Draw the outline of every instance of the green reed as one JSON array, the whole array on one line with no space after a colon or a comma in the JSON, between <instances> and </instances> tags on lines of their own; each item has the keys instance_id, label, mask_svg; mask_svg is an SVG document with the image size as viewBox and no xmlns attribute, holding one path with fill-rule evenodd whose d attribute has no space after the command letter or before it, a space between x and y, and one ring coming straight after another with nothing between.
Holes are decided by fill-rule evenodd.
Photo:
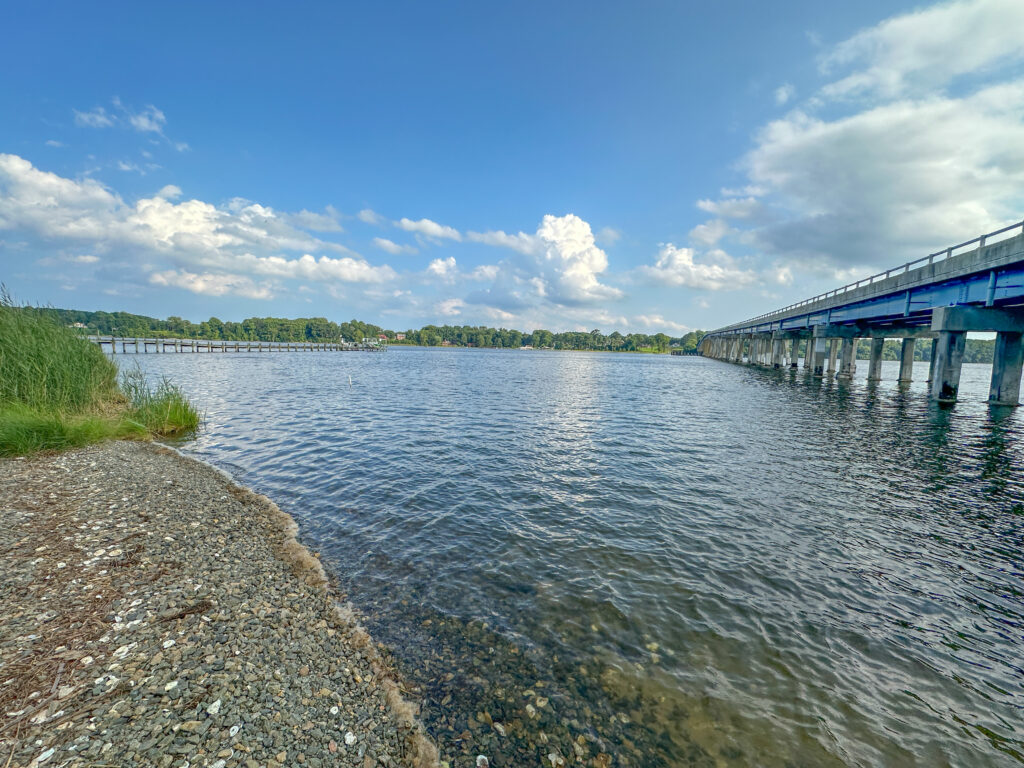
<instances>
[{"instance_id":1,"label":"green reed","mask_svg":"<svg viewBox=\"0 0 1024 768\"><path fill-rule=\"evenodd\" d=\"M0 285L0 456L23 455L43 450L60 450L106 439L177 435L197 429L201 417L179 388L164 379L151 389L138 369L125 374L119 387L117 366L94 344L36 308L17 305Z\"/></svg>"}]
</instances>

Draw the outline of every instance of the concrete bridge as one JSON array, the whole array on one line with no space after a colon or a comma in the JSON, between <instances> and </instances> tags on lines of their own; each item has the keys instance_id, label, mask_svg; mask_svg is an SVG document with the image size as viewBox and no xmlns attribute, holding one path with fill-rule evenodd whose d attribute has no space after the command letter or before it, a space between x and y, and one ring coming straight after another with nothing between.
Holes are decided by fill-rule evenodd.
<instances>
[{"instance_id":1,"label":"concrete bridge","mask_svg":"<svg viewBox=\"0 0 1024 768\"><path fill-rule=\"evenodd\" d=\"M809 375L850 380L856 371L856 345L859 338L871 338L868 381L879 381L884 341L889 338L902 338L899 383L910 383L915 346L919 339L931 344L930 395L940 402L956 401L967 332L984 331L997 333L989 399L992 404L1018 405L1024 352L1024 221L778 310L707 333L698 346L702 355L731 362L798 369L802 344L805 370Z\"/></svg>"}]
</instances>

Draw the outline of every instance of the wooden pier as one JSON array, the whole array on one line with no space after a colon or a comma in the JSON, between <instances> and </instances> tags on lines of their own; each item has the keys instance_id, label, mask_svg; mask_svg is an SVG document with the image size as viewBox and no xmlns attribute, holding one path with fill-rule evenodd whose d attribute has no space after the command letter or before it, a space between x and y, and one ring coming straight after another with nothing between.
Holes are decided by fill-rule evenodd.
<instances>
[{"instance_id":1,"label":"wooden pier","mask_svg":"<svg viewBox=\"0 0 1024 768\"><path fill-rule=\"evenodd\" d=\"M377 343L329 342L270 342L235 340L210 340L114 337L108 336L88 336L88 340L113 354L139 353L209 353L302 352L328 351L333 352L381 352L387 349L386 344Z\"/></svg>"}]
</instances>

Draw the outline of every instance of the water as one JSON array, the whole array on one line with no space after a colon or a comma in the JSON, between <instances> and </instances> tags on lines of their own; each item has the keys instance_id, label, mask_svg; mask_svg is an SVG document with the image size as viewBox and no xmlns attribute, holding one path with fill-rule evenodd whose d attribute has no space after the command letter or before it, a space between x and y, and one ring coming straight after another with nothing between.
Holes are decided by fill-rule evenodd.
<instances>
[{"instance_id":1,"label":"water","mask_svg":"<svg viewBox=\"0 0 1024 768\"><path fill-rule=\"evenodd\" d=\"M773 372L698 358L619 354L394 348L385 354L320 353L126 356L181 383L208 413L204 432L184 447L272 497L299 521L303 541L321 555L377 640L390 649L428 728L453 766L468 766L480 751L496 766L550 765L550 753L569 766L998 766L1024 763L1024 411L987 407L988 366L965 366L959 405L941 410L925 397L926 363L914 366L918 384L897 388L897 363L884 363L882 385L810 381L801 372Z\"/></svg>"}]
</instances>

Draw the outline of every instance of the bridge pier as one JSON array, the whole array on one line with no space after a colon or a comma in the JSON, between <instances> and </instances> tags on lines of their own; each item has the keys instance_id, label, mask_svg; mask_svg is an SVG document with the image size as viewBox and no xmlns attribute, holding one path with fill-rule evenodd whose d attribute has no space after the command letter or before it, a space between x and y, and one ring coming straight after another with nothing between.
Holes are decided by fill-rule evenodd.
<instances>
[{"instance_id":1,"label":"bridge pier","mask_svg":"<svg viewBox=\"0 0 1024 768\"><path fill-rule=\"evenodd\" d=\"M994 405L1018 405L1021 385L1022 369L1024 365L1024 346L1022 333L1012 332L998 332L996 340L989 398L989 402Z\"/></svg>"},{"instance_id":2,"label":"bridge pier","mask_svg":"<svg viewBox=\"0 0 1024 768\"><path fill-rule=\"evenodd\" d=\"M857 338L842 338L842 347L840 357L840 366L837 378L843 380L849 380L854 377L856 369L856 352Z\"/></svg>"},{"instance_id":3,"label":"bridge pier","mask_svg":"<svg viewBox=\"0 0 1024 768\"><path fill-rule=\"evenodd\" d=\"M798 368L799 352L799 347L801 340L798 335L791 340L791 347L789 367L792 369Z\"/></svg>"},{"instance_id":4,"label":"bridge pier","mask_svg":"<svg viewBox=\"0 0 1024 768\"><path fill-rule=\"evenodd\" d=\"M912 381L912 374L916 339L912 337L908 338L903 338L901 346L900 369L898 383L907 384Z\"/></svg>"},{"instance_id":5,"label":"bridge pier","mask_svg":"<svg viewBox=\"0 0 1024 768\"><path fill-rule=\"evenodd\" d=\"M937 351L931 388L931 396L940 402L955 402L959 387L966 336L966 332L950 331L941 331L937 340Z\"/></svg>"},{"instance_id":6,"label":"bridge pier","mask_svg":"<svg viewBox=\"0 0 1024 768\"><path fill-rule=\"evenodd\" d=\"M805 372L811 372L813 369L813 362L815 339L811 337L807 339L807 340L804 358L804 368Z\"/></svg>"},{"instance_id":7,"label":"bridge pier","mask_svg":"<svg viewBox=\"0 0 1024 768\"><path fill-rule=\"evenodd\" d=\"M838 339L833 338L829 339L828 360L828 366L826 372L827 378L831 378L835 375L836 369L836 362L838 347Z\"/></svg>"},{"instance_id":8,"label":"bridge pier","mask_svg":"<svg viewBox=\"0 0 1024 768\"><path fill-rule=\"evenodd\" d=\"M825 375L825 359L828 355L828 351L831 346L831 339L827 339L822 336L815 336L813 340L814 342L814 362L812 370L815 379L823 379Z\"/></svg>"},{"instance_id":9,"label":"bridge pier","mask_svg":"<svg viewBox=\"0 0 1024 768\"><path fill-rule=\"evenodd\" d=\"M1022 348L1022 334L1024 330L1024 310L964 305L935 308L932 315L932 329L939 331L939 352L932 388L933 397L941 401L955 401L959 382L959 367L962 362L964 339L968 331L995 331L997 334L990 387L989 402L996 405L1018 405L1024 352Z\"/></svg>"},{"instance_id":10,"label":"bridge pier","mask_svg":"<svg viewBox=\"0 0 1024 768\"><path fill-rule=\"evenodd\" d=\"M881 367L885 338L883 337L873 337L871 340L868 374L867 380L870 382L876 382L881 381Z\"/></svg>"},{"instance_id":11,"label":"bridge pier","mask_svg":"<svg viewBox=\"0 0 1024 768\"><path fill-rule=\"evenodd\" d=\"M783 364L784 349L785 339L778 331L772 335L772 366L775 370L781 368Z\"/></svg>"}]
</instances>

